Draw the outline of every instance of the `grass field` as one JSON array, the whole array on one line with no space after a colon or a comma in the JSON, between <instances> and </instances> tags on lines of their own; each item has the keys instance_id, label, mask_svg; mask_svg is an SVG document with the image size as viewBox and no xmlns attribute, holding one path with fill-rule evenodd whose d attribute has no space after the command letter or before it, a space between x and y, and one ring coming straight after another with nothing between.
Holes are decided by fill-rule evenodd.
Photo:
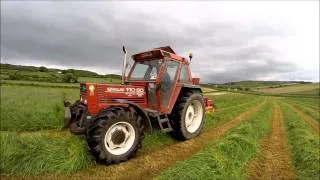
<instances>
[{"instance_id":1,"label":"grass field","mask_svg":"<svg viewBox=\"0 0 320 180\"><path fill-rule=\"evenodd\" d=\"M320 89L319 83L310 83L306 84L296 84L290 85L283 87L271 88L267 88L256 90L258 91L266 93L277 94L298 94L302 95L311 94L318 94L319 96L319 87Z\"/></svg>"},{"instance_id":2,"label":"grass field","mask_svg":"<svg viewBox=\"0 0 320 180\"><path fill-rule=\"evenodd\" d=\"M80 82L85 82L100 83L121 83L121 79L104 78L100 78L88 77L79 77L78 80Z\"/></svg>"},{"instance_id":3,"label":"grass field","mask_svg":"<svg viewBox=\"0 0 320 180\"><path fill-rule=\"evenodd\" d=\"M19 131L31 131L45 129L60 129L63 125L64 111L63 102L63 98L65 97L70 100L73 101L79 98L79 91L75 89L36 87L18 86L0 86L1 90L0 104L1 110L1 115L0 113L1 121L1 131L10 131L14 130Z\"/></svg>"},{"instance_id":4,"label":"grass field","mask_svg":"<svg viewBox=\"0 0 320 180\"><path fill-rule=\"evenodd\" d=\"M314 134L311 129L300 117L295 115L290 107L282 103L281 107L284 113L284 117L288 131L289 139L289 143L291 147L291 155L294 162L294 165L297 172L298 179L315 179L319 178L320 173L320 169L319 164L320 160L319 147L320 147L319 136L318 134Z\"/></svg>"},{"instance_id":5,"label":"grass field","mask_svg":"<svg viewBox=\"0 0 320 180\"><path fill-rule=\"evenodd\" d=\"M16 179L22 177L40 179L46 178L57 179L83 178L85 179L107 177L113 179L149 179L153 178L160 179L209 179L250 179L250 174L259 174L267 178L269 174L261 169L249 168L251 163L257 161L258 165L266 166L278 172L273 178L277 179L283 171L278 171L268 164L271 156L266 155L266 139L273 134L277 138L288 148L286 152L289 158L292 176L301 179L316 179L320 176L319 157L319 135L314 125L319 126L319 98L271 97L250 94L230 93L215 95L210 95L214 90L207 87L203 89L205 93L215 103L215 112L207 114L203 130L199 136L191 140L180 142L156 128L153 133L147 134L143 142L143 148L139 150L137 156L127 162L116 165L108 166L97 164L86 150L85 138L72 135L67 130L62 130L64 111L62 101L64 97L72 101L78 99L79 93L78 84L49 83L26 81L5 81L0 87L1 92L0 153L1 164L0 169L1 177ZM271 122L277 122L284 121L278 125L287 136L277 136ZM277 149L277 143L268 143L267 149ZM296 92L307 93L310 91L300 90ZM85 81L94 79L81 79Z\"/></svg>"}]
</instances>

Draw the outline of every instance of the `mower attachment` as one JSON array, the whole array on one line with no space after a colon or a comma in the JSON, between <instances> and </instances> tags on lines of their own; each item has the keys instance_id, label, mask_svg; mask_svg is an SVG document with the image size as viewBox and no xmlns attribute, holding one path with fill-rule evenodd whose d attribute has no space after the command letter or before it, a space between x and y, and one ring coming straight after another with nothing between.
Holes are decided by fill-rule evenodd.
<instances>
[{"instance_id":1,"label":"mower attachment","mask_svg":"<svg viewBox=\"0 0 320 180\"><path fill-rule=\"evenodd\" d=\"M71 106L71 103L66 101L64 101L65 111L65 128L69 128L71 133L79 135L81 134L85 134L85 123L87 112L87 107L78 100L73 104Z\"/></svg>"}]
</instances>

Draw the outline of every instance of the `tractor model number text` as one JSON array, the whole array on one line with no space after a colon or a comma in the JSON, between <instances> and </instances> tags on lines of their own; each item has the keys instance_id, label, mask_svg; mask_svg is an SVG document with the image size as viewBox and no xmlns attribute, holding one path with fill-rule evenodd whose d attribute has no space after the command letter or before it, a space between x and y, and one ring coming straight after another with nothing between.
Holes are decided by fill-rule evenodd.
<instances>
[{"instance_id":1,"label":"tractor model number text","mask_svg":"<svg viewBox=\"0 0 320 180\"><path fill-rule=\"evenodd\" d=\"M117 88L109 87L111 88L107 88L106 92L111 93L123 93L129 96L136 95L140 97L144 95L144 89L142 88L129 88L131 87L125 88Z\"/></svg>"}]
</instances>

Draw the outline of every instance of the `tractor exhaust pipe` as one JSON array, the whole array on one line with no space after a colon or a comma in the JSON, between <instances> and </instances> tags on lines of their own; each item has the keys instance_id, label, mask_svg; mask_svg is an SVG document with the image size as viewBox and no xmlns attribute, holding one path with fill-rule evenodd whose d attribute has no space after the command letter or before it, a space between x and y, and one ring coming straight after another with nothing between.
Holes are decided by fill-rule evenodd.
<instances>
[{"instance_id":1,"label":"tractor exhaust pipe","mask_svg":"<svg viewBox=\"0 0 320 180\"><path fill-rule=\"evenodd\" d=\"M125 75L126 65L127 53L124 45L123 47L124 59L123 64L122 75L122 79L121 83L124 84L125 79Z\"/></svg>"}]
</instances>

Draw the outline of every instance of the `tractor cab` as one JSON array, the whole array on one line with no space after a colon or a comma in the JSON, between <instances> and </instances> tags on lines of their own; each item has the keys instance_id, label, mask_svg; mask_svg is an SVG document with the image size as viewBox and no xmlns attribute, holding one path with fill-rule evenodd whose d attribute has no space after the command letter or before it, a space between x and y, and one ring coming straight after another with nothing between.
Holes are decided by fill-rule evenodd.
<instances>
[{"instance_id":1,"label":"tractor cab","mask_svg":"<svg viewBox=\"0 0 320 180\"><path fill-rule=\"evenodd\" d=\"M148 108L159 111L165 113L170 113L174 105L176 99L183 85L193 85L189 68L189 63L187 59L181 57L176 55L174 51L168 46L164 47L156 48L152 50L133 55L132 59L134 62L125 80L126 84L137 85L141 85L146 87Z\"/></svg>"}]
</instances>

